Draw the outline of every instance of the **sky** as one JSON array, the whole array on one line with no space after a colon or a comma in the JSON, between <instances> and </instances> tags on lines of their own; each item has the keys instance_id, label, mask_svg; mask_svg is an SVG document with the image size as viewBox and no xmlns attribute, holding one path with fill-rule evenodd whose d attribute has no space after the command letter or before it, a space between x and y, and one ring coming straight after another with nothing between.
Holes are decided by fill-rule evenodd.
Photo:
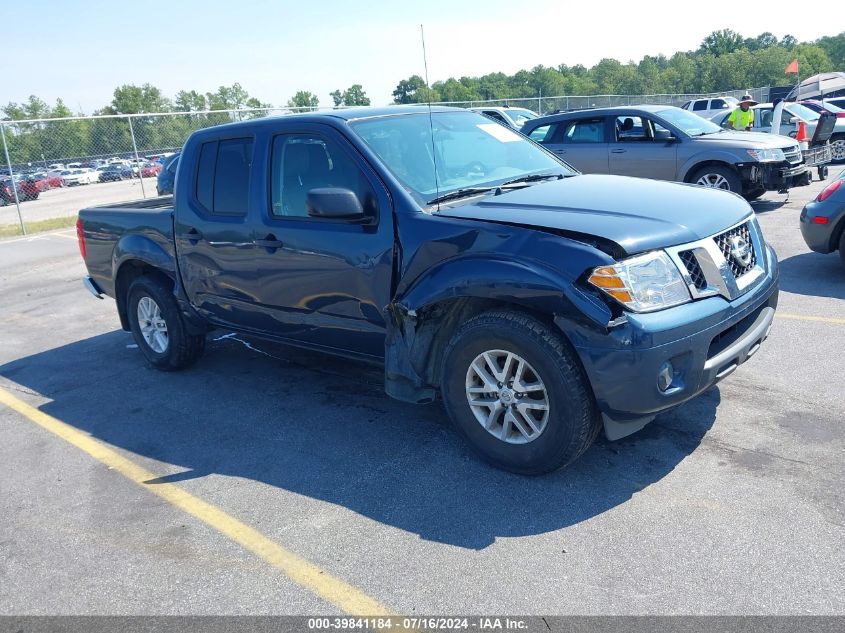
<instances>
[{"instance_id":1,"label":"sky","mask_svg":"<svg viewBox=\"0 0 845 633\"><path fill-rule=\"evenodd\" d=\"M367 2L227 0L223 2L188 0L120 2L41 0L37 19L21 29L4 28L0 104L24 101L32 93L52 104L60 96L71 109L87 114L109 103L115 86L150 82L172 98L180 89L213 92L220 86L239 82L253 97L281 106L299 89L317 93L321 105L332 105L329 92L361 83L375 106L390 103L397 82L414 74L424 75L419 24L424 24L430 82L498 71L510 74L539 65L582 64L589 67L605 57L638 61L644 56L694 50L711 31L728 28L750 38L768 30L779 38L788 33L805 42L841 31L819 20L799 19L794 12L777 10L748 13L717 3L718 10L709 10L706 4L644 0L636 3L492 0L469 2L434 0L410 3L376 0Z\"/></svg>"}]
</instances>

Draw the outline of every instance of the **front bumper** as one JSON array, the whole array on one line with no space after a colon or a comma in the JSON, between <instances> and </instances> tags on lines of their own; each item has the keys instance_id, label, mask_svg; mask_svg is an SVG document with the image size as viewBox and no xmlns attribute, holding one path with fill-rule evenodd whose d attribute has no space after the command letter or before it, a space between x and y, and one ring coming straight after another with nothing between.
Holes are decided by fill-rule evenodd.
<instances>
[{"instance_id":1,"label":"front bumper","mask_svg":"<svg viewBox=\"0 0 845 633\"><path fill-rule=\"evenodd\" d=\"M787 162L777 163L762 163L757 162L738 165L745 191L763 188L768 191L784 191L794 187L810 185L812 174L804 164L793 165Z\"/></svg>"},{"instance_id":2,"label":"front bumper","mask_svg":"<svg viewBox=\"0 0 845 633\"><path fill-rule=\"evenodd\" d=\"M638 430L660 413L680 405L701 393L728 375L755 353L768 335L778 300L778 270L774 252L766 246L768 265L764 279L751 290L732 301L717 295L651 314L629 314L625 323L603 335L580 332L571 338L593 388L597 403L604 418L605 432L609 439L618 439ZM673 368L672 380L668 389L661 391L658 386L658 372L668 360Z\"/></svg>"}]
</instances>

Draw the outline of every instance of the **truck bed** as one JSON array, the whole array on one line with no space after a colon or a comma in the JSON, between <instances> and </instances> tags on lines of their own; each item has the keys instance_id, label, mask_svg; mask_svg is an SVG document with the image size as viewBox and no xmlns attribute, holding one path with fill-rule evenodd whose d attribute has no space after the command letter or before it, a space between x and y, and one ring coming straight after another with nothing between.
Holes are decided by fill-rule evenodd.
<instances>
[{"instance_id":1,"label":"truck bed","mask_svg":"<svg viewBox=\"0 0 845 633\"><path fill-rule=\"evenodd\" d=\"M85 259L90 275L102 291L109 296L114 296L115 267L122 260L124 251L131 252L135 246L149 251L150 239L159 250L163 259L169 263L168 269L172 269L175 264L175 248L173 236L173 218L174 210L172 196L168 196L115 204L111 204L83 209L79 212L80 227L84 233L87 253ZM141 245L142 240L147 246Z\"/></svg>"}]
</instances>

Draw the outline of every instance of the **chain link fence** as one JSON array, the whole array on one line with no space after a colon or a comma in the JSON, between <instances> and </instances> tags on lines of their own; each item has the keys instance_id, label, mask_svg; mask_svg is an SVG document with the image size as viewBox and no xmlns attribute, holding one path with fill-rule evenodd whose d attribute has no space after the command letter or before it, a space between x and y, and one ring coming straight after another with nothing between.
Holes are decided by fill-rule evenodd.
<instances>
[{"instance_id":1,"label":"chain link fence","mask_svg":"<svg viewBox=\"0 0 845 633\"><path fill-rule=\"evenodd\" d=\"M211 126L261 117L292 114L297 108L274 108L125 115L9 121L0 121L4 165L0 177L0 230L11 225L19 225L19 232L25 234L27 223L39 223L41 229L50 226L45 221L73 217L80 208L156 196L161 193L157 188L157 177L162 169L163 158L179 150L192 131ZM528 108L541 114L598 107L645 104L680 105L691 99L725 95L670 94L658 95L612 95L564 96L447 103L442 104L463 107L491 105ZM768 87L748 91L740 90L726 93L737 97L749 91L757 101L764 102L768 97Z\"/></svg>"},{"instance_id":2,"label":"chain link fence","mask_svg":"<svg viewBox=\"0 0 845 633\"><path fill-rule=\"evenodd\" d=\"M768 102L769 86L746 90L738 90L716 93L694 94L611 95L591 95L540 97L454 102L439 102L435 105L447 105L464 108L487 106L517 107L530 109L541 115L594 108L641 105L645 104L682 106L685 102L695 99L731 96L738 99L749 93L757 102Z\"/></svg>"}]
</instances>

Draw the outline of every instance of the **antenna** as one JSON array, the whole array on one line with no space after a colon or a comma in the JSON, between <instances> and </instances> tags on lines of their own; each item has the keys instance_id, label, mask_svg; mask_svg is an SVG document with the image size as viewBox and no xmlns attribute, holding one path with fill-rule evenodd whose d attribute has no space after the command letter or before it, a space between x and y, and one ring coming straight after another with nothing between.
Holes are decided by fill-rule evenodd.
<instances>
[{"instance_id":1,"label":"antenna","mask_svg":"<svg viewBox=\"0 0 845 633\"><path fill-rule=\"evenodd\" d=\"M440 198L438 178L437 174L436 151L433 126L433 121L431 105L431 91L429 83L423 24L420 24L425 76L425 83L428 91L427 96L427 102L429 115L430 131L432 150L432 156L434 172L435 193L437 198ZM439 212L440 206L439 201L437 209Z\"/></svg>"}]
</instances>

